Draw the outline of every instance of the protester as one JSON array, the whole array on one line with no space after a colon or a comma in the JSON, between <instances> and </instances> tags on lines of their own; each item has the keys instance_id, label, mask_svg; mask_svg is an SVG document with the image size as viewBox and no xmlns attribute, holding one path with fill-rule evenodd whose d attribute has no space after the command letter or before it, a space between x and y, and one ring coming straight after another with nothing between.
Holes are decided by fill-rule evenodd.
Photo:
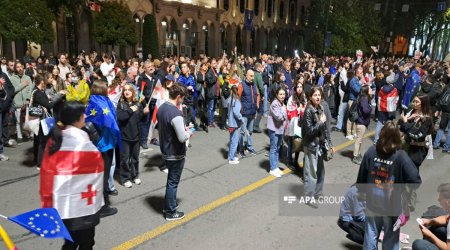
<instances>
[{"instance_id":1,"label":"protester","mask_svg":"<svg viewBox=\"0 0 450 250\"><path fill-rule=\"evenodd\" d=\"M382 229L384 230L383 249L399 249L399 240L400 230L393 231L393 227L399 216L403 212L402 207L402 195L405 191L405 185L410 184L415 184L414 189L422 182L418 171L408 156L405 151L401 150L401 134L398 126L392 121L387 121L381 131L379 139L376 144L370 147L365 153L361 163L357 179L358 190L361 194L366 196L366 214L365 231L363 249L377 249L379 235Z\"/></svg>"},{"instance_id":2,"label":"protester","mask_svg":"<svg viewBox=\"0 0 450 250\"><path fill-rule=\"evenodd\" d=\"M236 156L239 140L240 128L243 123L243 118L241 112L242 105L238 94L238 88L236 85L232 85L231 90L231 96L227 114L228 116L229 125L228 129L230 134L229 146L228 163L231 164L239 164L239 160Z\"/></svg>"},{"instance_id":3,"label":"protester","mask_svg":"<svg viewBox=\"0 0 450 250\"><path fill-rule=\"evenodd\" d=\"M258 97L257 88L253 82L254 78L254 74L253 70L249 69L246 73L246 78L242 85L242 92L240 93L240 97L242 105L242 109L243 123L241 127L239 145L239 153L241 158L245 157L245 149L247 149L250 154L255 155L257 151L254 149L252 137L255 116L258 108L258 102L257 104ZM244 146L244 141L247 134L247 142Z\"/></svg>"},{"instance_id":4,"label":"protester","mask_svg":"<svg viewBox=\"0 0 450 250\"><path fill-rule=\"evenodd\" d=\"M166 220L178 220L184 218L184 213L177 210L178 205L176 199L178 186L184 166L186 153L186 142L190 137L190 132L186 131L182 113L176 106L183 104L183 99L186 94L186 89L182 85L175 84L169 88L169 100L161 105L158 110L157 117L160 129L159 134L161 152L166 166L168 170L168 174L166 187L164 211Z\"/></svg>"},{"instance_id":5,"label":"protester","mask_svg":"<svg viewBox=\"0 0 450 250\"><path fill-rule=\"evenodd\" d=\"M268 132L269 130L270 146L269 161L270 165L270 169L269 174L276 177L282 177L283 173L278 166L280 153L283 140L283 137L288 120L286 106L284 103L284 101L286 94L285 90L281 87L277 91L276 98L272 102L270 106L267 124Z\"/></svg>"},{"instance_id":6,"label":"protester","mask_svg":"<svg viewBox=\"0 0 450 250\"><path fill-rule=\"evenodd\" d=\"M325 143L328 143L331 147L331 139L327 130L327 120L323 106L320 104L323 96L321 89L318 87L314 87L310 92L308 98L309 102L306 107L305 113L303 119L302 129L304 153L303 174L305 190L305 196L310 197L310 201L306 204L314 208L318 208L318 203L314 200L319 198L322 194L325 174L323 148ZM328 150L335 151L332 147Z\"/></svg>"},{"instance_id":7,"label":"protester","mask_svg":"<svg viewBox=\"0 0 450 250\"><path fill-rule=\"evenodd\" d=\"M295 156L294 161L292 160L293 146L293 141L296 136L302 136L294 133L300 129L301 134L301 124L307 102L306 96L303 90L303 85L299 80L294 86L293 92L292 94L287 102L287 116L289 121L286 130L287 141L288 147L287 153L288 163L292 168L297 169L301 168L298 162L300 152L295 152Z\"/></svg>"},{"instance_id":8,"label":"protester","mask_svg":"<svg viewBox=\"0 0 450 250\"><path fill-rule=\"evenodd\" d=\"M132 182L138 185L140 185L142 181L139 177L139 154L140 150L139 139L140 134L139 125L139 121L143 115L149 113L149 107L144 107L138 102L135 88L130 84L125 84L123 87L123 94L117 108L117 118L119 127L121 132L122 144L120 170L121 168L121 180L123 185L128 188L132 188Z\"/></svg>"},{"instance_id":9,"label":"protester","mask_svg":"<svg viewBox=\"0 0 450 250\"><path fill-rule=\"evenodd\" d=\"M24 74L24 69L22 63L16 63L15 68L15 74L11 77L11 81L14 87L15 91L13 102L14 108L15 106L14 115L16 123L17 141L19 144L23 142L22 125L21 120L21 116L22 110L26 110L26 106L31 97L31 93L34 88L33 83L30 77Z\"/></svg>"},{"instance_id":10,"label":"protester","mask_svg":"<svg viewBox=\"0 0 450 250\"><path fill-rule=\"evenodd\" d=\"M371 90L369 86L366 85L361 88L357 106L358 118L355 123L356 123L356 138L354 146L353 157L352 162L360 166L362 159L361 153L360 151L363 137L370 123L372 108L370 101L371 99Z\"/></svg>"},{"instance_id":11,"label":"protester","mask_svg":"<svg viewBox=\"0 0 450 250\"><path fill-rule=\"evenodd\" d=\"M78 196L84 197L82 191L80 191L80 185L86 182L86 179L64 178L53 178L58 173L65 174L69 173L74 174L78 171L84 171L84 177L86 172L95 173L94 182L89 185L94 188L94 192L102 193L103 165L103 161L100 153L90 140L88 135L82 129L85 125L85 105L79 102L67 102L63 107L58 125L51 130L48 143L42 164L42 168L40 178L40 190L42 207L53 207L57 209L61 217L71 236L74 241L65 240L62 249L93 249L95 233L95 228L100 222L99 210L104 202L103 199L95 196L88 201L89 206L81 208L79 203L66 201L67 197ZM54 182L64 188L64 193L54 188Z\"/></svg>"}]
</instances>

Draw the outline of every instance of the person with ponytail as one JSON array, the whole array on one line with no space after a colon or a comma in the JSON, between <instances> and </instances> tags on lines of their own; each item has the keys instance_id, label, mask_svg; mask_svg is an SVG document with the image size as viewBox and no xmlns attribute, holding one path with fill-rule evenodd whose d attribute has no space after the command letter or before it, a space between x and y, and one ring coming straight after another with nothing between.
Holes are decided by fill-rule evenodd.
<instances>
[{"instance_id":1,"label":"person with ponytail","mask_svg":"<svg viewBox=\"0 0 450 250\"><path fill-rule=\"evenodd\" d=\"M90 185L95 191L95 193L101 194L103 189L102 183L104 167L101 154L91 141L87 133L82 130L85 125L85 105L77 101L71 101L65 103L59 120L49 133L49 138L42 162L40 176L40 187L41 203L42 207L54 207L59 213L74 242L66 240L61 249L93 249L94 244L95 228L100 222L99 210L104 203L102 195L95 195L92 199L88 199L91 204L87 207L79 208L86 203L85 199L81 205L78 199L68 199L68 197L79 197L84 195L80 189L88 180ZM83 171L83 178L78 178L77 172ZM97 183L90 178L88 175L96 176ZM61 187L64 187L64 193L61 192ZM88 162L90 164L82 164Z\"/></svg>"},{"instance_id":2,"label":"person with ponytail","mask_svg":"<svg viewBox=\"0 0 450 250\"><path fill-rule=\"evenodd\" d=\"M237 146L238 148L239 136L240 132L239 130L243 122L241 111L242 106L239 98L238 91L238 85L231 85L231 97L227 110L228 116L230 137L229 145L228 164L239 164L239 160L236 156Z\"/></svg>"}]
</instances>

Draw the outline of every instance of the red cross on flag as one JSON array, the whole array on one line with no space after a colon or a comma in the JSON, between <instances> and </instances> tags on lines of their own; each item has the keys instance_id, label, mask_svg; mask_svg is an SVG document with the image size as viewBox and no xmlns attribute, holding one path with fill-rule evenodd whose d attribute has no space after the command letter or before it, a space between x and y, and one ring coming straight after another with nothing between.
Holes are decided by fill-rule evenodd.
<instances>
[{"instance_id":1,"label":"red cross on flag","mask_svg":"<svg viewBox=\"0 0 450 250\"><path fill-rule=\"evenodd\" d=\"M103 160L101 154L90 140L86 132L71 126L62 131L63 138L60 150L50 156L48 149L53 142L49 140L41 166L40 181L40 185L41 201L42 207L52 207L56 208L63 219L75 218L94 214L99 211L104 202L103 197L103 175L104 169Z\"/></svg>"}]
</instances>

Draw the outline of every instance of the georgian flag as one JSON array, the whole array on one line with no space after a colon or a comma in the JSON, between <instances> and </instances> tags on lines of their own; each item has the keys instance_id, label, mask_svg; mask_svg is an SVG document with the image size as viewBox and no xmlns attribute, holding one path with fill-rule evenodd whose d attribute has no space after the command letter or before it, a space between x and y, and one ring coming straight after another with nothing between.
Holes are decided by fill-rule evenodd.
<instances>
[{"instance_id":1,"label":"georgian flag","mask_svg":"<svg viewBox=\"0 0 450 250\"><path fill-rule=\"evenodd\" d=\"M160 81L158 79L157 83L154 88L150 100L152 99L156 99L156 104L152 115L151 120L148 137L149 142L150 141L152 137L153 131L158 123L156 115L158 111L159 106L160 106L166 101L167 101L165 97L164 96L164 90L162 86ZM149 101L147 105L149 105L151 101Z\"/></svg>"},{"instance_id":2,"label":"georgian flag","mask_svg":"<svg viewBox=\"0 0 450 250\"><path fill-rule=\"evenodd\" d=\"M49 140L41 166L40 179L40 183L41 203L42 207L54 207L59 213L63 219L75 218L90 215L97 213L104 204L103 195L103 175L104 169L103 160L101 154L90 140L86 132L74 127L70 126L62 131L63 138L60 150L49 156L48 148L53 142Z\"/></svg>"},{"instance_id":3,"label":"georgian flag","mask_svg":"<svg viewBox=\"0 0 450 250\"><path fill-rule=\"evenodd\" d=\"M390 92L389 93L385 93L382 88L378 93L378 110L381 112L392 112L396 111L399 98L398 92L396 88L392 88L394 89Z\"/></svg>"}]
</instances>

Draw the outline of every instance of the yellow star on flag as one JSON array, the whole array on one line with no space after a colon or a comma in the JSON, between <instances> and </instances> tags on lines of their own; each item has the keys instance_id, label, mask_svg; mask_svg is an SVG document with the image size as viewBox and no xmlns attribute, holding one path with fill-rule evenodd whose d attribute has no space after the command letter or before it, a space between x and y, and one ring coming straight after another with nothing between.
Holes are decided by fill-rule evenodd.
<instances>
[{"instance_id":1,"label":"yellow star on flag","mask_svg":"<svg viewBox=\"0 0 450 250\"><path fill-rule=\"evenodd\" d=\"M108 108L104 108L103 111L103 113L104 115L108 115L109 111L110 112Z\"/></svg>"},{"instance_id":2,"label":"yellow star on flag","mask_svg":"<svg viewBox=\"0 0 450 250\"><path fill-rule=\"evenodd\" d=\"M94 108L90 110L90 114L91 116L95 116L97 112L95 108Z\"/></svg>"}]
</instances>

